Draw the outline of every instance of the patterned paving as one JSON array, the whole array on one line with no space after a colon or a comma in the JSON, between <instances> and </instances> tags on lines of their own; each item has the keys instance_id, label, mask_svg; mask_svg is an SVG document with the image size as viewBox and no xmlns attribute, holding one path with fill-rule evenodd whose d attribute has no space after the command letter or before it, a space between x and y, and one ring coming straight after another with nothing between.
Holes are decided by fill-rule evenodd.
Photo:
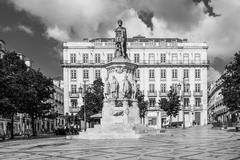
<instances>
[{"instance_id":1,"label":"patterned paving","mask_svg":"<svg viewBox=\"0 0 240 160\"><path fill-rule=\"evenodd\" d=\"M208 127L196 127L184 130L180 129L167 130L167 132L157 136L149 136L136 140L129 139L121 140L67 140L61 137L55 138L10 141L4 142L0 142L0 159L21 159L28 160L32 159L37 160L49 160L47 159L56 160L70 159L91 160L179 160L177 159L186 160L236 160L240 159L240 132L229 132L221 130L215 130Z\"/></svg>"}]
</instances>

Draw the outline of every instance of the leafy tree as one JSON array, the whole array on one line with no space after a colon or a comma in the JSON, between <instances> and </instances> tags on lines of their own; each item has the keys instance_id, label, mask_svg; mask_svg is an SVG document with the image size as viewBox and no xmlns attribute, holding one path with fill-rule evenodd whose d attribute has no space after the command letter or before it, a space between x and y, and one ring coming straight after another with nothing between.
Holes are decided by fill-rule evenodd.
<instances>
[{"instance_id":1,"label":"leafy tree","mask_svg":"<svg viewBox=\"0 0 240 160\"><path fill-rule=\"evenodd\" d=\"M102 111L104 95L103 94L103 85L104 85L101 79L98 79L94 81L92 86L89 86L85 92L84 100L84 104L81 108L80 112L78 113L83 119L84 115L84 106L85 104L86 117L89 122L89 120L91 115L96 114Z\"/></svg>"},{"instance_id":2,"label":"leafy tree","mask_svg":"<svg viewBox=\"0 0 240 160\"><path fill-rule=\"evenodd\" d=\"M7 118L11 118L11 127L10 133L12 139L14 136L14 130L13 132L14 126L13 128L14 122L14 117L23 103L22 102L22 96L25 92L22 82L22 74L27 70L27 66L26 66L24 61L20 59L16 52L7 52L0 61L0 93L0 103L1 107L0 108L0 112L3 116Z\"/></svg>"},{"instance_id":3,"label":"leafy tree","mask_svg":"<svg viewBox=\"0 0 240 160\"><path fill-rule=\"evenodd\" d=\"M138 103L139 111L139 115L142 121L145 117L145 114L147 110L148 105L148 101L144 101L144 96L139 89L138 89L136 93L136 98Z\"/></svg>"},{"instance_id":4,"label":"leafy tree","mask_svg":"<svg viewBox=\"0 0 240 160\"><path fill-rule=\"evenodd\" d=\"M228 107L229 111L240 111L240 51L236 53L234 59L227 65L226 65L224 74L221 76L222 84L222 90L221 94L223 95L223 103Z\"/></svg>"},{"instance_id":5,"label":"leafy tree","mask_svg":"<svg viewBox=\"0 0 240 160\"><path fill-rule=\"evenodd\" d=\"M180 108L180 101L179 97L172 87L171 88L167 96L168 98L169 99L163 98L159 100L159 104L160 108L164 110L169 117L170 115L170 124L172 120L172 116L175 117L176 117L181 109Z\"/></svg>"},{"instance_id":6,"label":"leafy tree","mask_svg":"<svg viewBox=\"0 0 240 160\"><path fill-rule=\"evenodd\" d=\"M53 84L52 79L48 78L42 74L39 70L37 71L33 69L29 68L28 71L24 72L23 76L23 81L25 92L24 96L22 94L23 100L23 105L21 105L21 112L26 113L30 116L33 134L34 137L36 134L35 121L37 117L43 117L50 114L49 113L50 111L53 106L51 102L47 101L51 98L51 96L55 91L53 87Z\"/></svg>"}]
</instances>

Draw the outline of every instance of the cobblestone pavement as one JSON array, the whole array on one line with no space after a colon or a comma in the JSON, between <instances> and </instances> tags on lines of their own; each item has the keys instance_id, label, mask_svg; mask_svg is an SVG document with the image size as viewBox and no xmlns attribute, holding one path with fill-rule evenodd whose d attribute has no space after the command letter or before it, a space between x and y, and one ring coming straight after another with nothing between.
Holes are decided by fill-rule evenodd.
<instances>
[{"instance_id":1,"label":"cobblestone pavement","mask_svg":"<svg viewBox=\"0 0 240 160\"><path fill-rule=\"evenodd\" d=\"M235 160L240 159L240 132L230 132L212 129L208 127L197 127L184 130L180 129L169 129L167 132L157 136L148 136L135 140L128 139L122 140L67 140L63 137L25 140L21 140L0 142L0 159L12 159L10 160L19 159L29 160L27 159L42 160L48 159L55 160L67 159L98 160L103 160L107 159L112 160L171 160L179 159L184 160L197 160L201 159L208 160L226 160L230 159Z\"/></svg>"}]
</instances>

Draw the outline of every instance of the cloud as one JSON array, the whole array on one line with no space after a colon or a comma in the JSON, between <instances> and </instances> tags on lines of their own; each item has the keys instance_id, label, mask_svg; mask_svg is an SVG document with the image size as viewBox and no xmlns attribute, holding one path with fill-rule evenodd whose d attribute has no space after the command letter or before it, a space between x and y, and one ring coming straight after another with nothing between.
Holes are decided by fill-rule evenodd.
<instances>
[{"instance_id":1,"label":"cloud","mask_svg":"<svg viewBox=\"0 0 240 160\"><path fill-rule=\"evenodd\" d=\"M70 41L81 40L84 38L107 37L113 37L114 35L113 29L116 27L116 22L119 18L123 19L124 25L127 29L128 37L130 37L141 34L147 37L176 37L189 39L189 41L200 42L206 41L209 45L209 58L214 59L216 57L220 57L224 59L223 63L227 63L227 61L239 48L240 37L237 33L240 29L240 22L236 18L240 13L240 0L234 0L229 1L223 0L214 1L206 0L121 0L73 0L69 1L57 0L10 0L14 5L17 10L23 10L30 14L39 18L46 27L46 35L59 41ZM219 72L222 70L218 65L219 61L213 64ZM217 16L217 14L221 14L221 16ZM207 14L204 13L205 10Z\"/></svg>"},{"instance_id":2,"label":"cloud","mask_svg":"<svg viewBox=\"0 0 240 160\"><path fill-rule=\"evenodd\" d=\"M57 39L55 40L62 41L68 41L70 39L68 34L65 30L61 30L58 26L56 26L52 28L51 27L47 28L46 35L47 33L47 37Z\"/></svg>"},{"instance_id":3,"label":"cloud","mask_svg":"<svg viewBox=\"0 0 240 160\"><path fill-rule=\"evenodd\" d=\"M5 33L6 32L11 32L13 29L11 27L7 26L1 26L0 24L0 31Z\"/></svg>"},{"instance_id":4,"label":"cloud","mask_svg":"<svg viewBox=\"0 0 240 160\"><path fill-rule=\"evenodd\" d=\"M214 82L220 78L221 74L221 73L216 70L212 67L209 67L208 72L208 82Z\"/></svg>"},{"instance_id":5,"label":"cloud","mask_svg":"<svg viewBox=\"0 0 240 160\"><path fill-rule=\"evenodd\" d=\"M20 24L17 26L17 30L18 28L19 30L24 32L30 35L33 35L34 33L30 27Z\"/></svg>"}]
</instances>

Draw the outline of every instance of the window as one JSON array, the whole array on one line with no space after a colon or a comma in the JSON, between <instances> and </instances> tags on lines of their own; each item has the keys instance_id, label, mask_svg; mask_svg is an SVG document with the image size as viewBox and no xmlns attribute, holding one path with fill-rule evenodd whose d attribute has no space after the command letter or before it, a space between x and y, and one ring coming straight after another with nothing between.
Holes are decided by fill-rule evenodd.
<instances>
[{"instance_id":1,"label":"window","mask_svg":"<svg viewBox=\"0 0 240 160\"><path fill-rule=\"evenodd\" d=\"M156 100L154 99L156 98L149 98L149 107L155 107Z\"/></svg>"},{"instance_id":2,"label":"window","mask_svg":"<svg viewBox=\"0 0 240 160\"><path fill-rule=\"evenodd\" d=\"M189 61L189 54L188 53L184 53L183 56L183 61L184 63L188 63Z\"/></svg>"},{"instance_id":3,"label":"window","mask_svg":"<svg viewBox=\"0 0 240 160\"><path fill-rule=\"evenodd\" d=\"M113 55L111 54L107 54L107 62L111 62L113 58Z\"/></svg>"},{"instance_id":4,"label":"window","mask_svg":"<svg viewBox=\"0 0 240 160\"><path fill-rule=\"evenodd\" d=\"M86 54L83 54L83 63L88 63L88 54L84 53Z\"/></svg>"},{"instance_id":5,"label":"window","mask_svg":"<svg viewBox=\"0 0 240 160\"><path fill-rule=\"evenodd\" d=\"M70 53L70 62L72 63L76 63L76 54L72 53L71 55Z\"/></svg>"},{"instance_id":6,"label":"window","mask_svg":"<svg viewBox=\"0 0 240 160\"><path fill-rule=\"evenodd\" d=\"M95 54L95 63L101 63L101 60L99 52L98 54Z\"/></svg>"},{"instance_id":7,"label":"window","mask_svg":"<svg viewBox=\"0 0 240 160\"><path fill-rule=\"evenodd\" d=\"M88 79L89 78L89 74L88 70L83 70L83 79Z\"/></svg>"},{"instance_id":8,"label":"window","mask_svg":"<svg viewBox=\"0 0 240 160\"><path fill-rule=\"evenodd\" d=\"M71 70L71 80L76 80L76 70Z\"/></svg>"},{"instance_id":9,"label":"window","mask_svg":"<svg viewBox=\"0 0 240 160\"><path fill-rule=\"evenodd\" d=\"M160 58L161 63L165 63L166 61L166 54L162 53L161 56L161 60Z\"/></svg>"},{"instance_id":10,"label":"window","mask_svg":"<svg viewBox=\"0 0 240 160\"><path fill-rule=\"evenodd\" d=\"M99 70L95 70L95 78L97 79L101 78L101 71Z\"/></svg>"},{"instance_id":11,"label":"window","mask_svg":"<svg viewBox=\"0 0 240 160\"><path fill-rule=\"evenodd\" d=\"M189 92L190 90L190 84L184 84L183 92L184 91L185 92Z\"/></svg>"},{"instance_id":12,"label":"window","mask_svg":"<svg viewBox=\"0 0 240 160\"><path fill-rule=\"evenodd\" d=\"M194 60L194 61L199 63L201 59L200 54L201 53L195 53Z\"/></svg>"},{"instance_id":13,"label":"window","mask_svg":"<svg viewBox=\"0 0 240 160\"><path fill-rule=\"evenodd\" d=\"M172 56L172 61L173 63L177 63L178 60L177 53L173 53Z\"/></svg>"},{"instance_id":14,"label":"window","mask_svg":"<svg viewBox=\"0 0 240 160\"><path fill-rule=\"evenodd\" d=\"M196 84L195 85L195 92L200 92L201 88L200 89L200 84L198 83Z\"/></svg>"},{"instance_id":15,"label":"window","mask_svg":"<svg viewBox=\"0 0 240 160\"><path fill-rule=\"evenodd\" d=\"M134 54L134 63L139 63L140 62L140 58L139 54L135 53L137 54Z\"/></svg>"},{"instance_id":16,"label":"window","mask_svg":"<svg viewBox=\"0 0 240 160\"><path fill-rule=\"evenodd\" d=\"M201 105L201 98L195 98L195 105L196 107L200 107Z\"/></svg>"},{"instance_id":17,"label":"window","mask_svg":"<svg viewBox=\"0 0 240 160\"><path fill-rule=\"evenodd\" d=\"M154 79L155 77L155 73L153 69L150 69L149 72L149 79Z\"/></svg>"},{"instance_id":18,"label":"window","mask_svg":"<svg viewBox=\"0 0 240 160\"><path fill-rule=\"evenodd\" d=\"M77 99L71 99L71 107L73 108L77 108L78 102L77 104Z\"/></svg>"},{"instance_id":19,"label":"window","mask_svg":"<svg viewBox=\"0 0 240 160\"><path fill-rule=\"evenodd\" d=\"M178 69L173 69L172 72L172 78L176 79L178 77L177 70Z\"/></svg>"},{"instance_id":20,"label":"window","mask_svg":"<svg viewBox=\"0 0 240 160\"><path fill-rule=\"evenodd\" d=\"M185 107L189 107L189 98L184 98L183 101L184 101L184 105Z\"/></svg>"},{"instance_id":21,"label":"window","mask_svg":"<svg viewBox=\"0 0 240 160\"><path fill-rule=\"evenodd\" d=\"M149 91L150 93L154 93L155 91L155 84L149 84Z\"/></svg>"},{"instance_id":22,"label":"window","mask_svg":"<svg viewBox=\"0 0 240 160\"><path fill-rule=\"evenodd\" d=\"M153 125L157 125L157 124L156 121L157 123L157 118L155 117L148 117L148 125L153 126Z\"/></svg>"},{"instance_id":23,"label":"window","mask_svg":"<svg viewBox=\"0 0 240 160\"><path fill-rule=\"evenodd\" d=\"M179 84L176 83L172 84L173 91L178 92L179 88L178 89L178 85Z\"/></svg>"},{"instance_id":24,"label":"window","mask_svg":"<svg viewBox=\"0 0 240 160\"><path fill-rule=\"evenodd\" d=\"M77 93L77 85L76 84L72 84L71 87L71 93Z\"/></svg>"},{"instance_id":25,"label":"window","mask_svg":"<svg viewBox=\"0 0 240 160\"><path fill-rule=\"evenodd\" d=\"M154 53L150 53L149 56L149 62L150 64L154 64L155 61L155 57Z\"/></svg>"},{"instance_id":26,"label":"window","mask_svg":"<svg viewBox=\"0 0 240 160\"><path fill-rule=\"evenodd\" d=\"M166 77L166 69L161 69L160 72L161 78L165 79Z\"/></svg>"},{"instance_id":27,"label":"window","mask_svg":"<svg viewBox=\"0 0 240 160\"><path fill-rule=\"evenodd\" d=\"M187 78L188 80L189 76L189 70L188 69L184 69L184 78Z\"/></svg>"},{"instance_id":28,"label":"window","mask_svg":"<svg viewBox=\"0 0 240 160\"><path fill-rule=\"evenodd\" d=\"M160 92L162 93L166 93L166 84L161 84L160 87Z\"/></svg>"},{"instance_id":29,"label":"window","mask_svg":"<svg viewBox=\"0 0 240 160\"><path fill-rule=\"evenodd\" d=\"M135 73L136 80L137 79L141 78L140 77L140 70L138 68Z\"/></svg>"},{"instance_id":30,"label":"window","mask_svg":"<svg viewBox=\"0 0 240 160\"><path fill-rule=\"evenodd\" d=\"M195 69L195 77L196 79L200 79L200 69Z\"/></svg>"}]
</instances>

